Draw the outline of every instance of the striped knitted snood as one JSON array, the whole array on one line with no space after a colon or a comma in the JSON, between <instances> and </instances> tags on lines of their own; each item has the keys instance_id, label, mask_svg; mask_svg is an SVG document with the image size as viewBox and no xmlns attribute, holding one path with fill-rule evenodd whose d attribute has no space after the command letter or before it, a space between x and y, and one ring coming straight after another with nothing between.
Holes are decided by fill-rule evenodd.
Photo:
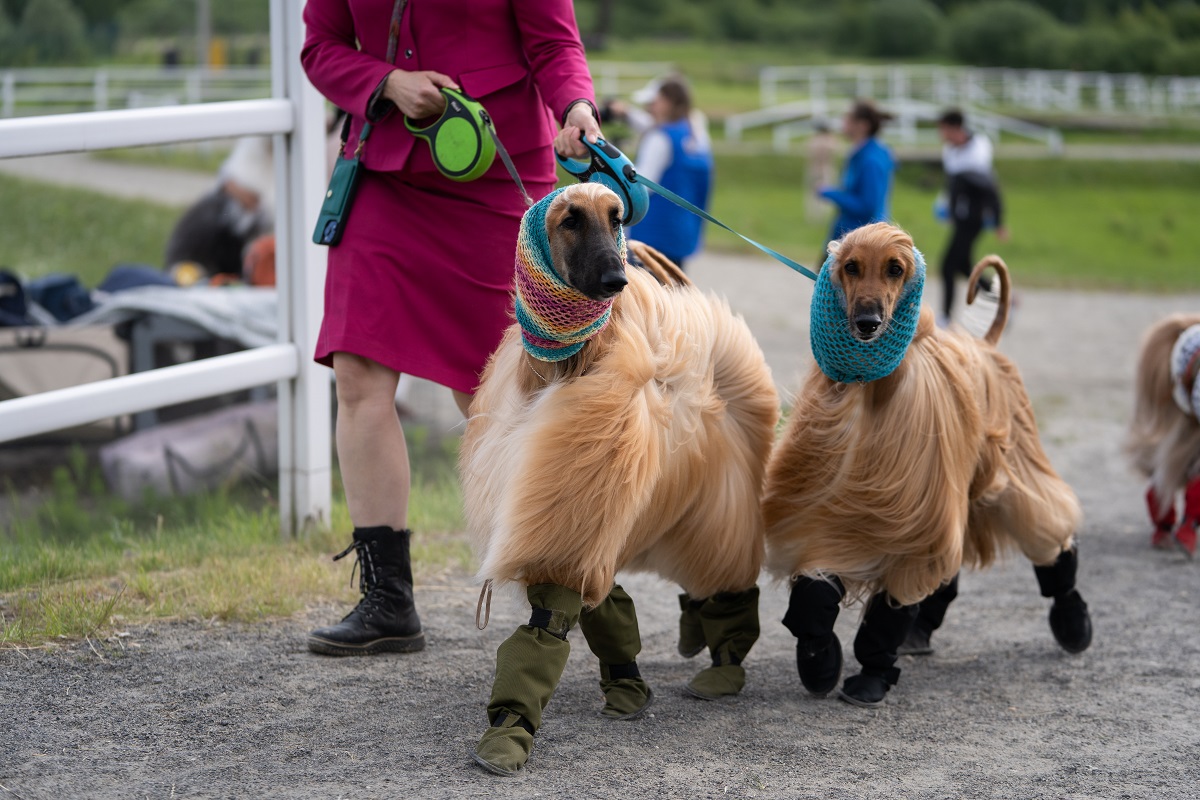
<instances>
[{"instance_id":1,"label":"striped knitted snood","mask_svg":"<svg viewBox=\"0 0 1200 800\"><path fill-rule=\"evenodd\" d=\"M561 188L548 195L525 212L518 237L515 265L515 290L514 302L516 317L522 331L522 343L528 353L538 359L550 362L561 361L579 352L586 341L604 329L610 319L613 299L599 301L591 299L564 281L553 268L546 225L546 213ZM627 258L623 227L618 233L617 243L622 262Z\"/></svg>"}]
</instances>

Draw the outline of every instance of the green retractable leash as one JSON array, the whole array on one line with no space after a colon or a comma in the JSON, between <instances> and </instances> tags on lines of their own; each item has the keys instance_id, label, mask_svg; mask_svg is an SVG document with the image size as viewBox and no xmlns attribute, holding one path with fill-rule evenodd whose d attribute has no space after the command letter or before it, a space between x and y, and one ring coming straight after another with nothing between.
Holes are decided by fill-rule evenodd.
<instances>
[{"instance_id":1,"label":"green retractable leash","mask_svg":"<svg viewBox=\"0 0 1200 800\"><path fill-rule=\"evenodd\" d=\"M404 123L410 132L428 143L435 166L441 174L454 181L467 182L481 177L491 166L498 152L511 177L529 206L532 202L513 163L496 132L491 117L481 103L460 90L442 86L440 90L445 97L446 104L442 114L432 123L422 128L407 117Z\"/></svg>"}]
</instances>

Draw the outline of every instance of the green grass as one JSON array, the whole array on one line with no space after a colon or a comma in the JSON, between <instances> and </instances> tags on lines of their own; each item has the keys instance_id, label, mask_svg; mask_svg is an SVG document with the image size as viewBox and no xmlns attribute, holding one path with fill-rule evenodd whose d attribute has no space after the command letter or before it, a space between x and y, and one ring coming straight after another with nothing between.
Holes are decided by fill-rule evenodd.
<instances>
[{"instance_id":1,"label":"green grass","mask_svg":"<svg viewBox=\"0 0 1200 800\"><path fill-rule=\"evenodd\" d=\"M214 146L206 142L198 145L185 144L114 149L98 151L91 157L111 161L151 166L157 166L201 172L215 175L231 150L228 146Z\"/></svg>"},{"instance_id":2,"label":"green grass","mask_svg":"<svg viewBox=\"0 0 1200 800\"><path fill-rule=\"evenodd\" d=\"M236 485L186 498L152 498L133 506L107 494L97 470L80 451L55 473L47 498L31 508L17 508L15 517L0 533L0 646L36 646L63 637L70 639L109 634L126 626L164 619L208 619L250 621L290 615L315 602L354 603L357 588L350 585L350 559L334 564L328 558L345 547L351 527L339 481L335 481L335 501L331 527L297 540L281 538L275 497L264 486ZM462 532L461 494L452 468L457 438L432 440L416 427L409 434L414 476L409 516L418 583L435 581L448 572L460 573L471 568L470 548Z\"/></svg>"},{"instance_id":3,"label":"green grass","mask_svg":"<svg viewBox=\"0 0 1200 800\"><path fill-rule=\"evenodd\" d=\"M122 262L161 265L167 240L181 210L148 202L120 199L86 190L66 188L0 175L0 264L30 278L60 271L78 275L86 286L95 286L115 264Z\"/></svg>"},{"instance_id":4,"label":"green grass","mask_svg":"<svg viewBox=\"0 0 1200 800\"><path fill-rule=\"evenodd\" d=\"M977 255L992 249L1006 258L1020 286L1071 287L1143 291L1200 291L1200 274L1194 254L1200 246L1200 229L1188 223L1188 212L1195 199L1195 186L1200 185L1200 164L1087 162L1039 160L1000 162L996 167L1004 186L1010 242L1003 244L986 234L977 247ZM716 216L741 232L808 265L815 261L828 229L828 220L807 223L802 212L804 161L793 157L718 155L713 210ZM932 218L932 202L941 182L937 170L916 163L900 168L891 207L897 222L909 230L936 270L950 230ZM757 252L732 235L709 227L706 246L715 251Z\"/></svg>"},{"instance_id":5,"label":"green grass","mask_svg":"<svg viewBox=\"0 0 1200 800\"><path fill-rule=\"evenodd\" d=\"M994 248L1008 259L1021 285L1100 288L1142 291L1200 290L1200 275L1193 254L1200 251L1200 229L1188 221L1200 177L1200 164L1164 162L1087 162L1041 159L1000 162L997 168L1004 187L1012 241L1002 245L985 236L979 248ZM88 287L96 284L119 261L158 263L179 210L144 202L117 199L87 191L55 187L0 175L0 263L31 277L58 271L75 273ZM802 214L805 161L797 156L718 154L713 213L739 230L807 264L816 259L829 222L808 223ZM931 206L941 182L935 168L908 163L899 172L893 199L893 214L936 264L949 233L932 218ZM709 230L707 246L716 251L751 252L751 248L723 231Z\"/></svg>"}]
</instances>

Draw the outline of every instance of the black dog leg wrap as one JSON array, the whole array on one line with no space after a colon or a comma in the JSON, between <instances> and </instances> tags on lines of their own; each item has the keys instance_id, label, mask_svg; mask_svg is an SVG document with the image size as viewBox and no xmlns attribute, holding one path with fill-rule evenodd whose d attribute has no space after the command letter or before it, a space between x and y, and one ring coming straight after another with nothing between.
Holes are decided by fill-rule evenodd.
<instances>
[{"instance_id":1,"label":"black dog leg wrap","mask_svg":"<svg viewBox=\"0 0 1200 800\"><path fill-rule=\"evenodd\" d=\"M899 646L903 643L917 615L917 605L900 606L887 594L882 592L871 598L854 643L855 656L864 668L864 673L873 674L884 678L890 685L894 685L899 676L899 670L894 667Z\"/></svg>"},{"instance_id":2,"label":"black dog leg wrap","mask_svg":"<svg viewBox=\"0 0 1200 800\"><path fill-rule=\"evenodd\" d=\"M827 580L798 576L792 586L788 608L782 621L784 626L797 638L799 646L805 650L820 650L828 643L840 610L840 604L845 592L844 586L837 577Z\"/></svg>"},{"instance_id":3,"label":"black dog leg wrap","mask_svg":"<svg viewBox=\"0 0 1200 800\"><path fill-rule=\"evenodd\" d=\"M919 603L919 609L915 625L923 631L927 636L940 627L943 622L949 606L956 598L958 594L958 575L956 574L948 583L940 587L932 594Z\"/></svg>"},{"instance_id":4,"label":"black dog leg wrap","mask_svg":"<svg viewBox=\"0 0 1200 800\"><path fill-rule=\"evenodd\" d=\"M1067 594L1075 587L1078 563L1077 548L1073 547L1060 553L1054 564L1043 566L1033 566L1039 586L1040 592L1043 597L1051 598Z\"/></svg>"}]
</instances>

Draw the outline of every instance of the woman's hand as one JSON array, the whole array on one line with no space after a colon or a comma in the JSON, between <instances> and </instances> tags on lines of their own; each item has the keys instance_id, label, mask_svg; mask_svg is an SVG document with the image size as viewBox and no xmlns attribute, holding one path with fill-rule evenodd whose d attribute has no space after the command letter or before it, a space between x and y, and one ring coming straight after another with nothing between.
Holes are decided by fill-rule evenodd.
<instances>
[{"instance_id":1,"label":"woman's hand","mask_svg":"<svg viewBox=\"0 0 1200 800\"><path fill-rule=\"evenodd\" d=\"M459 90L458 85L449 76L430 70L412 72L398 69L388 74L383 91L383 97L393 103L403 115L412 119L420 119L440 114L445 107L445 97L440 91L441 86Z\"/></svg>"},{"instance_id":2,"label":"woman's hand","mask_svg":"<svg viewBox=\"0 0 1200 800\"><path fill-rule=\"evenodd\" d=\"M565 157L584 158L589 152L580 140L585 136L588 142L594 143L603 135L589 103L577 102L570 107L564 126L554 139L554 146L559 155Z\"/></svg>"}]
</instances>

